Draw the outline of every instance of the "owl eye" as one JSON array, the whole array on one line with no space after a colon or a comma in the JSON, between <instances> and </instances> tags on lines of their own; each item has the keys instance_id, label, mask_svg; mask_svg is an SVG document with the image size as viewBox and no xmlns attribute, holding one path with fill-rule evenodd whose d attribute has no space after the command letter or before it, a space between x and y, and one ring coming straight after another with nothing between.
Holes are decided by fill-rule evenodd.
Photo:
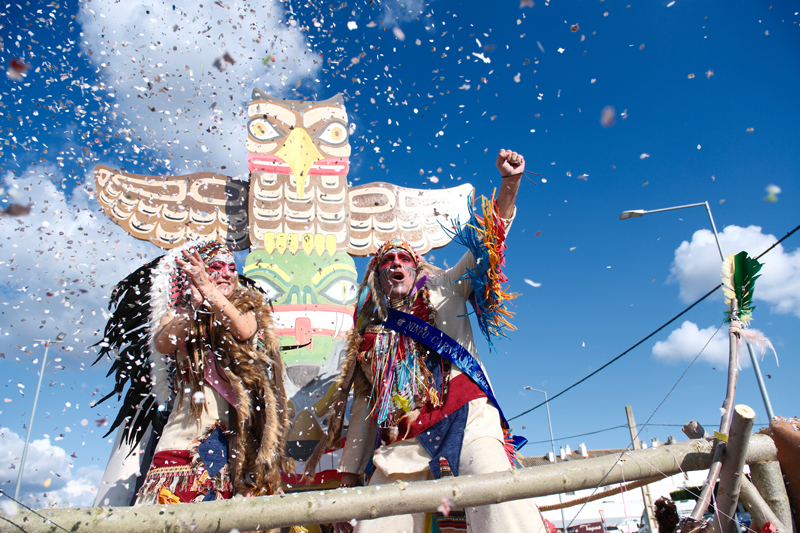
<instances>
[{"instance_id":1,"label":"owl eye","mask_svg":"<svg viewBox=\"0 0 800 533\"><path fill-rule=\"evenodd\" d=\"M338 145L344 143L347 138L347 126L338 122L332 122L318 135L318 139L329 144Z\"/></svg>"},{"instance_id":2,"label":"owl eye","mask_svg":"<svg viewBox=\"0 0 800 533\"><path fill-rule=\"evenodd\" d=\"M284 291L274 284L266 280L262 279L257 279L256 283L262 290L265 294L266 298L273 301L277 300L284 295Z\"/></svg>"},{"instance_id":3,"label":"owl eye","mask_svg":"<svg viewBox=\"0 0 800 533\"><path fill-rule=\"evenodd\" d=\"M355 302L356 292L356 285L350 280L341 278L329 284L324 290L319 291L324 297L332 301L346 305Z\"/></svg>"},{"instance_id":4,"label":"owl eye","mask_svg":"<svg viewBox=\"0 0 800 533\"><path fill-rule=\"evenodd\" d=\"M269 122L262 118L253 118L248 124L249 133L256 139L260 141L269 141L282 136Z\"/></svg>"}]
</instances>

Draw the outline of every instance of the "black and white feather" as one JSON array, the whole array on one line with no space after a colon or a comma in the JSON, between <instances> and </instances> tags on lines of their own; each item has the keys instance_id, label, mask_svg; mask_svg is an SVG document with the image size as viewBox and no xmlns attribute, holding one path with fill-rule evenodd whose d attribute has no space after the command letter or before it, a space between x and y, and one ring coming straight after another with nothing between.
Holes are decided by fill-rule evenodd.
<instances>
[{"instance_id":1,"label":"black and white feather","mask_svg":"<svg viewBox=\"0 0 800 533\"><path fill-rule=\"evenodd\" d=\"M170 383L170 376L174 362L171 356L158 353L153 345L160 321L164 314L180 300L187 300L188 281L184 272L178 268L175 260L182 257L182 251L200 247L209 241L194 241L177 248L134 271L114 288L109 303L109 311L113 308L113 312L105 327L103 340L95 345L101 347L94 365L107 355L113 362L107 375L115 374L115 389L96 403L100 404L115 395L120 398L124 395L124 401L106 436L120 426L124 427L122 442L133 448L140 442L146 431L158 416L158 408L169 401L173 393Z\"/></svg>"}]
</instances>

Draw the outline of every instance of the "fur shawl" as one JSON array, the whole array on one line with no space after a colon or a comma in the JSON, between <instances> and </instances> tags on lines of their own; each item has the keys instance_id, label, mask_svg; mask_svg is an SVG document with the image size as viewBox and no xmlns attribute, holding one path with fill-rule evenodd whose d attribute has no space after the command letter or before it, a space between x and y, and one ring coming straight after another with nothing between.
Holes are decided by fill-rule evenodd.
<instances>
[{"instance_id":1,"label":"fur shawl","mask_svg":"<svg viewBox=\"0 0 800 533\"><path fill-rule=\"evenodd\" d=\"M239 341L210 314L195 322L187 346L190 361L193 387L199 386L198 379L203 380L202 353L204 338L214 352L219 375L225 377L233 389L237 405L231 417L230 460L233 484L237 493L246 493L254 496L277 493L281 488L280 471L292 471L294 466L291 460L285 458L286 435L291 424L283 381L284 368L278 339L273 332L272 317L262 295L256 291L239 285L229 300L242 313L254 312L257 323L257 332L251 340Z\"/></svg>"}]
</instances>

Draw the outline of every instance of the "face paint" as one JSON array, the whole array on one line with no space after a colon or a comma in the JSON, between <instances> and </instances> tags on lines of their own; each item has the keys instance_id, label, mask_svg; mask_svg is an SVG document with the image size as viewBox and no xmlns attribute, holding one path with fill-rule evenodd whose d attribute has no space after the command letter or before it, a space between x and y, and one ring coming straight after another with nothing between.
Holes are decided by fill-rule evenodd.
<instances>
[{"instance_id":1,"label":"face paint","mask_svg":"<svg viewBox=\"0 0 800 533\"><path fill-rule=\"evenodd\" d=\"M220 273L224 271L236 272L236 266L234 262L215 261L208 265L207 270L210 275L216 273Z\"/></svg>"},{"instance_id":2,"label":"face paint","mask_svg":"<svg viewBox=\"0 0 800 533\"><path fill-rule=\"evenodd\" d=\"M236 284L237 276L236 266L231 255L229 261L226 260L229 258L221 254L213 258L211 263L206 266L209 278L217 287L221 291L224 296L229 297L233 292Z\"/></svg>"},{"instance_id":3,"label":"face paint","mask_svg":"<svg viewBox=\"0 0 800 533\"><path fill-rule=\"evenodd\" d=\"M415 281L417 272L416 263L412 254L403 248L396 247L388 250L380 257L378 267L380 275L381 286L385 296L391 299L406 297L412 288Z\"/></svg>"},{"instance_id":4,"label":"face paint","mask_svg":"<svg viewBox=\"0 0 800 533\"><path fill-rule=\"evenodd\" d=\"M402 266L412 270L416 270L416 262L408 251L398 248L393 248L385 253L381 259L379 266L379 271L382 275L397 259Z\"/></svg>"}]
</instances>

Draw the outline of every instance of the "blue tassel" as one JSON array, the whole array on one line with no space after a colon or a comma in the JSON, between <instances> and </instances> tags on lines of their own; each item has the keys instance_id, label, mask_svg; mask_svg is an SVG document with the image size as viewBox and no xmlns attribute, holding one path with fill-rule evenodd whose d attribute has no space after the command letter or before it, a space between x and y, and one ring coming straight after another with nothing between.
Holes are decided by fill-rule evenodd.
<instances>
[{"instance_id":1,"label":"blue tassel","mask_svg":"<svg viewBox=\"0 0 800 533\"><path fill-rule=\"evenodd\" d=\"M473 293L470 300L476 310L469 314L475 314L480 329L487 341L491 350L496 350L493 344L493 331L491 327L495 321L496 311L491 308L486 297L486 283L488 279L487 274L491 268L491 263L486 245L475 228L482 225L474 211L473 198L469 197L468 203L470 218L466 225L462 227L456 224L452 230L442 226L445 231L451 236L453 240L466 247L472 254L475 259L476 268L468 268L466 273L454 283L464 280L468 282L473 289ZM502 331L495 328L494 335L504 335ZM485 197L481 199L486 202Z\"/></svg>"}]
</instances>

